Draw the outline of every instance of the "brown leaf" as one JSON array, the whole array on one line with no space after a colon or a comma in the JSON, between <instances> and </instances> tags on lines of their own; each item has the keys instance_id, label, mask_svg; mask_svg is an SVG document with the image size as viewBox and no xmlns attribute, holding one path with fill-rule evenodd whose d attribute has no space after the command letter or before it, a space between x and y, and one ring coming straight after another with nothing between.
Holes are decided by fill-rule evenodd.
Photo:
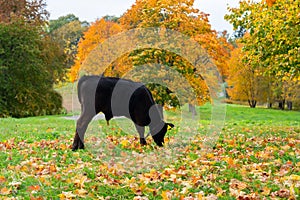
<instances>
[{"instance_id":1,"label":"brown leaf","mask_svg":"<svg viewBox=\"0 0 300 200\"><path fill-rule=\"evenodd\" d=\"M236 179L232 179L230 183L230 188L241 190L245 189L246 187L247 189L247 184Z\"/></svg>"},{"instance_id":2,"label":"brown leaf","mask_svg":"<svg viewBox=\"0 0 300 200\"><path fill-rule=\"evenodd\" d=\"M272 198L273 197L277 197L275 196L283 198L288 198L290 195L290 191L287 189L281 189L281 190L274 192L271 193Z\"/></svg>"}]
</instances>

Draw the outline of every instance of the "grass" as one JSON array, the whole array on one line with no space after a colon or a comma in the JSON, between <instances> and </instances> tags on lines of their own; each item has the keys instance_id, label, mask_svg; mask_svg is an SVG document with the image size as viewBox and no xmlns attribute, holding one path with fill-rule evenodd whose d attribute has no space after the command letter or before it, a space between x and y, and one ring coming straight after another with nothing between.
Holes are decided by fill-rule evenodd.
<instances>
[{"instance_id":1,"label":"grass","mask_svg":"<svg viewBox=\"0 0 300 200\"><path fill-rule=\"evenodd\" d=\"M300 113L295 111L283 111L258 108L253 109L242 106L232 105L227 106L225 122L222 132L213 144L212 148L208 150L205 145L209 129L211 105L206 105L198 108L198 114L196 118L189 117L184 106L182 113L168 111L166 115L167 120L178 126L167 134L167 146L161 149L156 147L151 138L147 138L148 146L139 146L137 134L131 123L125 119L116 119L111 121L111 125L107 126L104 120L94 121L89 128L86 138L86 149L75 152L70 151L75 128L75 121L65 119L64 116L48 116L19 119L9 118L0 120L0 199L10 199L14 197L21 199L104 199L110 197L110 199L196 199L207 198L224 199L261 198L296 199L300 197ZM189 132L194 133L185 140L181 137ZM187 119L184 123L180 123L180 115Z\"/></svg>"}]
</instances>

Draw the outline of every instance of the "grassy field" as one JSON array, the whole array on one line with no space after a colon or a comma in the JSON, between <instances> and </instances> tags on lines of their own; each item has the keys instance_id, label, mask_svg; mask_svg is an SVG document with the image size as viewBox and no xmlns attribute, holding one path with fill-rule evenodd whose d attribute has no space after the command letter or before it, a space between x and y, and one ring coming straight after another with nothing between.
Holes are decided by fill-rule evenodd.
<instances>
[{"instance_id":1,"label":"grassy field","mask_svg":"<svg viewBox=\"0 0 300 200\"><path fill-rule=\"evenodd\" d=\"M198 109L199 124L185 124L186 128L178 129L179 123L178 113L167 111L166 118L178 126L167 134L165 148L158 148L154 145L151 138L146 139L149 145L143 147L139 145L137 135L128 120L122 119L112 120L109 127L104 120L94 121L87 134L86 141L86 149L75 152L70 151L75 128L75 121L66 119L65 116L49 116L19 119L8 118L0 120L0 199L142 199L264 199L300 199L300 113L259 108L253 109L235 105L227 105L225 125L211 149L207 150L204 145L209 131L210 106L206 105ZM176 146L182 135L186 134L187 129L195 133L188 141ZM184 110L182 117L186 114Z\"/></svg>"}]
</instances>

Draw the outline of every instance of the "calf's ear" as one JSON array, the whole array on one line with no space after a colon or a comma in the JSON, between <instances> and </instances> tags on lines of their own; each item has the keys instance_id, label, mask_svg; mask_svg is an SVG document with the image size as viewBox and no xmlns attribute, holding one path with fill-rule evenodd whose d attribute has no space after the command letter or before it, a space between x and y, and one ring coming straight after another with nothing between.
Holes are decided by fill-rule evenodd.
<instances>
[{"instance_id":1,"label":"calf's ear","mask_svg":"<svg viewBox=\"0 0 300 200\"><path fill-rule=\"evenodd\" d=\"M166 123L167 125L167 129L170 130L174 127L174 124L170 123Z\"/></svg>"}]
</instances>

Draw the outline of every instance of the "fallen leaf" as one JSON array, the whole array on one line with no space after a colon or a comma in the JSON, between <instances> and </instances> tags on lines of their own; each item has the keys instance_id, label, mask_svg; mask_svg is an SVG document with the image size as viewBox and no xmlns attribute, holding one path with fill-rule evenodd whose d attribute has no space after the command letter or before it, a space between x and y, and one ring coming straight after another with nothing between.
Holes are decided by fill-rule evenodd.
<instances>
[{"instance_id":1,"label":"fallen leaf","mask_svg":"<svg viewBox=\"0 0 300 200\"><path fill-rule=\"evenodd\" d=\"M83 177L75 177L74 183L77 187L82 188L84 187L84 183L86 182L87 178L86 176L81 176Z\"/></svg>"},{"instance_id":2,"label":"fallen leaf","mask_svg":"<svg viewBox=\"0 0 300 200\"><path fill-rule=\"evenodd\" d=\"M6 182L6 178L4 176L0 176L0 184Z\"/></svg>"},{"instance_id":3,"label":"fallen leaf","mask_svg":"<svg viewBox=\"0 0 300 200\"><path fill-rule=\"evenodd\" d=\"M275 196L283 198L288 198L290 195L290 191L286 189L281 189L281 190L274 192L271 193L272 198L273 197L277 197Z\"/></svg>"},{"instance_id":4,"label":"fallen leaf","mask_svg":"<svg viewBox=\"0 0 300 200\"><path fill-rule=\"evenodd\" d=\"M87 190L83 189L77 189L76 191L75 189L75 194L76 194L82 197L83 196L87 194L89 192Z\"/></svg>"},{"instance_id":5,"label":"fallen leaf","mask_svg":"<svg viewBox=\"0 0 300 200\"><path fill-rule=\"evenodd\" d=\"M132 199L134 200L148 200L148 198L147 197L137 196Z\"/></svg>"},{"instance_id":6,"label":"fallen leaf","mask_svg":"<svg viewBox=\"0 0 300 200\"><path fill-rule=\"evenodd\" d=\"M7 195L11 194L12 190L11 188L7 188L5 187L1 189L0 192L1 195Z\"/></svg>"},{"instance_id":7,"label":"fallen leaf","mask_svg":"<svg viewBox=\"0 0 300 200\"><path fill-rule=\"evenodd\" d=\"M61 199L69 199L74 198L77 196L71 192L73 191L65 192L63 191L62 193L58 195L60 198Z\"/></svg>"},{"instance_id":8,"label":"fallen leaf","mask_svg":"<svg viewBox=\"0 0 300 200\"><path fill-rule=\"evenodd\" d=\"M232 179L230 182L230 188L241 190L245 189L246 187L247 189L247 184L243 182L236 179Z\"/></svg>"},{"instance_id":9,"label":"fallen leaf","mask_svg":"<svg viewBox=\"0 0 300 200\"><path fill-rule=\"evenodd\" d=\"M33 186L29 186L27 190L28 191L39 191L40 190L40 186L38 185L31 185Z\"/></svg>"},{"instance_id":10,"label":"fallen leaf","mask_svg":"<svg viewBox=\"0 0 300 200\"><path fill-rule=\"evenodd\" d=\"M22 183L20 182L14 181L10 183L9 184L9 185L14 187L19 188Z\"/></svg>"},{"instance_id":11,"label":"fallen leaf","mask_svg":"<svg viewBox=\"0 0 300 200\"><path fill-rule=\"evenodd\" d=\"M262 190L262 193L261 194L265 196L268 196L270 194L271 190L270 188L266 187L265 186Z\"/></svg>"},{"instance_id":12,"label":"fallen leaf","mask_svg":"<svg viewBox=\"0 0 300 200\"><path fill-rule=\"evenodd\" d=\"M162 195L163 200L170 200L171 199L170 195L171 196L169 191L162 191L161 197Z\"/></svg>"}]
</instances>

